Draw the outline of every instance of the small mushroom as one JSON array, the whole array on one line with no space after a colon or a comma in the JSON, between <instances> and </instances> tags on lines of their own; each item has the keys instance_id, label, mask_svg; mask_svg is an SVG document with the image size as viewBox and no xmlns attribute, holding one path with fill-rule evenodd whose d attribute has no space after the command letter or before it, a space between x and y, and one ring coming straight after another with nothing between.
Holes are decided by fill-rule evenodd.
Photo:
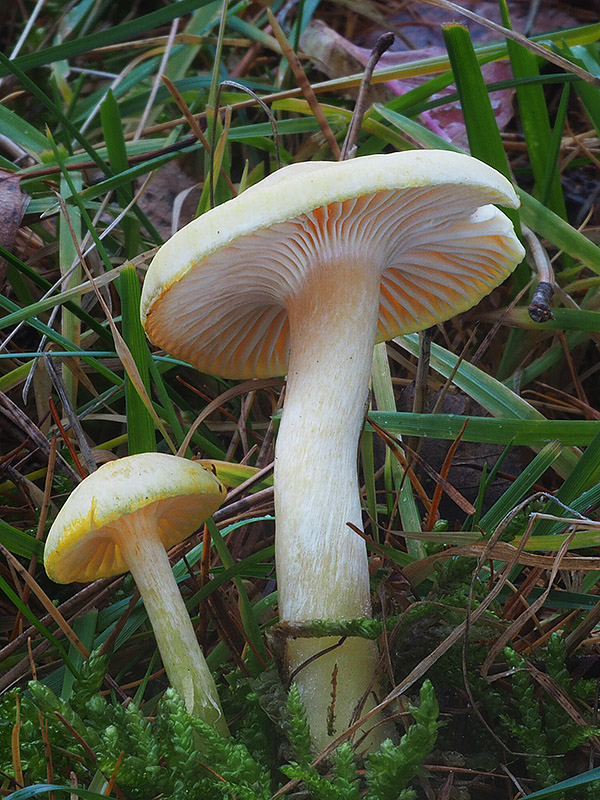
<instances>
[{"instance_id":1,"label":"small mushroom","mask_svg":"<svg viewBox=\"0 0 600 800\"><path fill-rule=\"evenodd\" d=\"M193 533L223 502L226 491L214 475L195 462L167 454L145 453L130 456L106 463L82 481L71 494L55 519L46 541L44 557L46 571L51 579L59 583L82 582L117 575L129 570L134 578L153 628L158 648L170 683L181 695L188 711L210 723L224 736L228 731L215 686L172 571L166 551Z\"/></svg>"},{"instance_id":2,"label":"small mushroom","mask_svg":"<svg viewBox=\"0 0 600 800\"><path fill-rule=\"evenodd\" d=\"M422 330L470 308L506 278L525 254L507 217L491 204L519 206L512 185L494 169L468 156L442 151L413 151L370 156L344 162L295 164L285 168L184 227L161 248L148 270L142 293L142 318L149 340L206 373L237 379L287 374L285 405L276 444L275 470L276 558L280 619L293 622L370 616L369 572L365 544L347 525L363 526L357 475L357 443L363 421L374 344L402 333ZM363 693L369 689L378 657L374 643L350 637L342 645L305 664L337 639L297 639L287 646L288 669L301 690L316 746L321 747L346 728Z\"/></svg>"}]
</instances>

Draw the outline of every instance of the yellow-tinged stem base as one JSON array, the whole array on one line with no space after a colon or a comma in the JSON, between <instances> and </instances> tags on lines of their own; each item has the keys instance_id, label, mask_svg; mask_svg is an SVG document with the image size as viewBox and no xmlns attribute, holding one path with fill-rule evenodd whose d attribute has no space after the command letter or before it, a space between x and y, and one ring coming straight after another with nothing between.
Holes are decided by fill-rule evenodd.
<instances>
[{"instance_id":1,"label":"yellow-tinged stem base","mask_svg":"<svg viewBox=\"0 0 600 800\"><path fill-rule=\"evenodd\" d=\"M341 644L300 669L293 681L299 688L307 713L307 717L316 746L322 749L333 739L347 729L351 723L365 715L381 698L375 695L378 685L372 686L372 680L378 660L378 651L375 642L351 636ZM339 643L339 637L324 637L315 639L298 639L290 641L287 648L287 657L290 664L302 665L310 658ZM393 728L379 717L367 721L352 738L360 744L360 753L376 749L383 739L393 736ZM364 705L357 707L365 693Z\"/></svg>"},{"instance_id":2,"label":"yellow-tinged stem base","mask_svg":"<svg viewBox=\"0 0 600 800\"><path fill-rule=\"evenodd\" d=\"M138 521L135 515L131 515L132 524L123 533L119 544L139 591L151 623L164 667L171 684L183 698L187 711L212 725L222 735L227 736L229 732L220 704L215 683L207 665L171 568L170 562L158 535L150 536L143 519Z\"/></svg>"}]
</instances>

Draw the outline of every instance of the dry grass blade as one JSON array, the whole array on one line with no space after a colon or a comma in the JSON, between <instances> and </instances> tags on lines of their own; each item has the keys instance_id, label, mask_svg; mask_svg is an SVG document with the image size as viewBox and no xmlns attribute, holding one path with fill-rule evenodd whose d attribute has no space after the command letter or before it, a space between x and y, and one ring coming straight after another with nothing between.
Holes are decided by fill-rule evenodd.
<instances>
[{"instance_id":1,"label":"dry grass blade","mask_svg":"<svg viewBox=\"0 0 600 800\"><path fill-rule=\"evenodd\" d=\"M461 431L448 450L440 471L440 476L443 480L447 480L448 475L458 447L468 424L468 420L465 420ZM432 530L435 523L438 510L442 495L443 487L438 483L435 488L430 509L424 526L424 530Z\"/></svg>"},{"instance_id":2,"label":"dry grass blade","mask_svg":"<svg viewBox=\"0 0 600 800\"><path fill-rule=\"evenodd\" d=\"M20 713L20 700L17 694L16 699L16 717L11 734L11 746L12 760L14 772L14 781L18 787L23 787L24 783L24 778L22 768L20 749L20 730L21 726Z\"/></svg>"},{"instance_id":3,"label":"dry grass blade","mask_svg":"<svg viewBox=\"0 0 600 800\"><path fill-rule=\"evenodd\" d=\"M448 800L467 785L474 794L526 796L557 779L600 766L600 735L594 740L593 653L600 645L600 520L598 405L598 253L600 26L584 4L548 0L525 38L502 27L528 30L521 1L501 0L500 14L470 0L293 2L163 1L146 14L117 14L110 3L77 0L66 16L49 0L32 0L42 12L34 26L25 2L16 3L5 37L12 62L0 55L3 94L0 110L0 242L8 266L0 266L0 439L7 434L0 460L0 542L13 556L0 552L0 690L5 719L0 719L0 765L4 793L31 794L41 784L62 785L67 796L174 797L340 794L339 773L325 761L342 741L370 761L346 772L358 795L385 795L380 780L392 779L391 791ZM513 212L529 242L529 261L472 310L431 328L431 370L414 334L379 347L372 374L377 411L350 460L354 487L358 468L362 509L344 535L369 556L374 618L362 624L354 614L322 613L317 621L273 624L285 606L272 475L273 443L286 393L280 377L239 381L209 373L184 380L194 366L148 344L138 316L140 283L157 247L190 219L241 193L278 167L278 148L285 164L359 156L389 157L421 161L418 150L464 150L469 137L509 174L523 204ZM188 605L195 604L196 630L218 685L233 687L235 704L226 704L233 737L223 744L233 761L255 722L244 687L249 679L261 703L287 686L282 640L296 636L310 659L315 637L361 637L375 655L369 676L354 662L376 709L356 698L352 712L342 715L343 668L333 652L323 691L329 714L314 773L308 747L290 768L275 715L251 756L265 772L258 786L250 759L242 773L213 747L205 770L182 769L170 717L179 707L160 695L169 681L157 666L144 607L126 575L81 586L58 586L44 575L41 552L48 525L77 480L105 461L151 450L166 452L182 443L179 455L211 468L228 493L211 519L166 554ZM405 760L403 734L430 731L416 759L429 773L399 780L391 763ZM334 480L324 505L334 510L347 482L336 475L338 451L324 443L319 465ZM451 85L467 53L484 68L484 89L467 68L458 101ZM82 728L72 720L91 692L99 713ZM395 742L376 753L383 708ZM289 303L267 300L274 334ZM263 300L254 294L238 308L241 325ZM440 763L437 755L459 746L462 765ZM302 447L311 452L319 431L309 423ZM435 200L433 228L446 230L446 218ZM329 378L342 395L350 392L334 367ZM379 56L392 40L391 30L407 45ZM495 114L476 114L489 91ZM86 662L72 632L83 646L103 658ZM306 595L319 600L309 568ZM335 564L323 578L334 595ZM414 408L409 393L419 360ZM452 243L436 248L441 265ZM534 460L519 448L540 445ZM422 696L419 711L409 715L415 694ZM54 716L51 691L64 707ZM483 769L480 754L499 762ZM194 322L183 314L177 328Z\"/></svg>"},{"instance_id":4,"label":"dry grass blade","mask_svg":"<svg viewBox=\"0 0 600 800\"><path fill-rule=\"evenodd\" d=\"M565 711L570 718L579 725L584 726L588 726L589 722L579 711L570 700L567 694L554 678L538 669L535 665L528 661L527 668L532 677ZM600 741L596 735L591 740L596 748L600 748Z\"/></svg>"},{"instance_id":5,"label":"dry grass blade","mask_svg":"<svg viewBox=\"0 0 600 800\"><path fill-rule=\"evenodd\" d=\"M166 75L162 75L161 78L181 112L183 113L185 118L193 132L205 149L207 153L211 153L211 147L204 134L195 116L190 111L188 106L173 82Z\"/></svg>"},{"instance_id":6,"label":"dry grass blade","mask_svg":"<svg viewBox=\"0 0 600 800\"><path fill-rule=\"evenodd\" d=\"M294 75L296 82L307 102L317 121L336 161L341 158L340 148L326 117L321 108L311 85L297 56L277 20L270 9L266 9L273 32Z\"/></svg>"},{"instance_id":7,"label":"dry grass blade","mask_svg":"<svg viewBox=\"0 0 600 800\"><path fill-rule=\"evenodd\" d=\"M0 391L0 409L11 422L18 428L23 431L30 441L48 458L50 454L50 446L48 441L31 419L5 394ZM57 460L61 470L65 475L76 483L79 483L81 479L77 473L60 454L57 454Z\"/></svg>"},{"instance_id":8,"label":"dry grass blade","mask_svg":"<svg viewBox=\"0 0 600 800\"><path fill-rule=\"evenodd\" d=\"M233 398L246 393L264 388L277 387L282 386L284 382L282 378L266 378L268 379L249 380L235 386L224 392L208 404L198 416L188 431L184 440L177 452L178 456L183 456L189 446L194 433L206 418L221 406Z\"/></svg>"},{"instance_id":9,"label":"dry grass blade","mask_svg":"<svg viewBox=\"0 0 600 800\"><path fill-rule=\"evenodd\" d=\"M184 115L185 119L188 123L194 134L200 142L209 156L212 154L212 149L202 130L198 120L191 112L175 85L167 76L162 75L161 78L174 100L178 107ZM229 176L221 165L220 173L227 183L234 197L236 193L235 187ZM190 139L185 140L189 145Z\"/></svg>"},{"instance_id":10,"label":"dry grass blade","mask_svg":"<svg viewBox=\"0 0 600 800\"><path fill-rule=\"evenodd\" d=\"M547 558L549 562L550 575L548 576L546 588L534 602L522 612L494 643L490 648L481 669L481 673L485 678L491 665L497 656L512 638L523 626L529 620L543 607L553 586L556 576L560 568L567 568L566 563L569 559L565 558L572 536L565 539L555 557L537 557L541 558ZM527 530L531 530L533 522L531 520ZM524 536L521 546L526 542ZM600 562L600 560L592 559Z\"/></svg>"},{"instance_id":11,"label":"dry grass blade","mask_svg":"<svg viewBox=\"0 0 600 800\"><path fill-rule=\"evenodd\" d=\"M217 121L219 109L218 105L220 97L221 86L220 85L217 94L217 104L213 117L212 140L213 148L210 154L210 161L208 178L209 182L210 209L214 208L215 204L215 186L216 182L215 175L216 171L221 171L223 158L232 116L232 110L230 106L227 106L225 112L225 118L222 132L217 143L215 145L216 137ZM234 197L237 192L234 188Z\"/></svg>"},{"instance_id":12,"label":"dry grass blade","mask_svg":"<svg viewBox=\"0 0 600 800\"><path fill-rule=\"evenodd\" d=\"M411 458L418 462L420 466L427 474L466 514L475 514L475 508L454 486L437 472L416 452L403 443L403 447L409 452ZM423 501L426 505L428 514L430 513L431 503L420 483L416 477L406 458L402 453L395 440L387 431L370 417L368 422L384 440L399 461Z\"/></svg>"},{"instance_id":13,"label":"dry grass blade","mask_svg":"<svg viewBox=\"0 0 600 800\"><path fill-rule=\"evenodd\" d=\"M90 447L86 438L80 421L75 411L72 406L64 385L62 379L54 367L52 358L46 354L43 354L44 363L56 391L60 398L63 410L69 421L69 424L77 440L79 451L85 466L88 474L90 474L96 470L96 464Z\"/></svg>"},{"instance_id":14,"label":"dry grass blade","mask_svg":"<svg viewBox=\"0 0 600 800\"><path fill-rule=\"evenodd\" d=\"M566 648L569 653L574 652L581 643L587 638L590 633L600 622L600 600L594 607L581 621L574 630L570 632L566 639Z\"/></svg>"},{"instance_id":15,"label":"dry grass blade","mask_svg":"<svg viewBox=\"0 0 600 800\"><path fill-rule=\"evenodd\" d=\"M50 443L50 451L47 468L43 495L38 522L36 534L36 540L41 541L43 537L48 513L51 502L56 456L57 438L53 436ZM20 629L23 617L22 610L19 609L15 619L11 640L17 636ZM34 577L39 558L34 554L31 559L28 570L30 575ZM23 603L26 604L30 593L30 587L27 585L24 590L21 598Z\"/></svg>"},{"instance_id":16,"label":"dry grass blade","mask_svg":"<svg viewBox=\"0 0 600 800\"><path fill-rule=\"evenodd\" d=\"M48 596L41 588L37 582L13 555L0 542L0 550L7 562L11 565L38 599L46 611L71 643L75 646L84 657L88 658L89 652L79 639L58 609L54 605Z\"/></svg>"},{"instance_id":17,"label":"dry grass blade","mask_svg":"<svg viewBox=\"0 0 600 800\"><path fill-rule=\"evenodd\" d=\"M160 63L143 113L140 119L133 138L133 142L141 138L146 123L151 113L159 86L161 77L167 65L174 43L175 38L179 24L179 19L175 18L172 22L170 31Z\"/></svg>"},{"instance_id":18,"label":"dry grass blade","mask_svg":"<svg viewBox=\"0 0 600 800\"><path fill-rule=\"evenodd\" d=\"M417 584L429 575L433 569L436 562L441 562L457 556L479 557L487 542L480 542L452 548L435 554L403 568L404 575L412 582ZM555 555L546 556L527 552L519 552L520 547L504 542L500 542L492 547L490 557L496 560L529 566L539 567L545 570L552 570L562 549ZM600 570L600 558L588 556L563 556L561 568L567 570L580 570L584 572L590 572ZM568 543L571 539L566 539L563 544Z\"/></svg>"}]
</instances>

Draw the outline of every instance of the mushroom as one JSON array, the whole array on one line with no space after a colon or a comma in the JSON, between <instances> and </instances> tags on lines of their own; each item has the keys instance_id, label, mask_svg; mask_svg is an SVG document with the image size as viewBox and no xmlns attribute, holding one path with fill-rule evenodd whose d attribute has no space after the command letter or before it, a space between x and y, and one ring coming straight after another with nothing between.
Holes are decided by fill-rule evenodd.
<instances>
[{"instance_id":1,"label":"mushroom","mask_svg":"<svg viewBox=\"0 0 600 800\"><path fill-rule=\"evenodd\" d=\"M280 619L297 623L320 619L369 617L371 612L366 544L347 524L363 527L357 473L357 444L364 416L374 344L400 334L424 329L470 308L506 278L525 254L507 217L491 204L519 206L512 185L494 169L468 156L442 151L413 151L362 157L351 161L295 164L281 170L184 227L160 249L149 268L142 291L142 318L149 340L206 373L235 379L287 375L285 402L276 444L275 468L276 564ZM286 662L305 702L315 744L321 748L348 726L359 699L370 686L377 659L375 644L353 637L326 654L304 663L338 639L304 639L289 642Z\"/></svg>"},{"instance_id":2,"label":"mushroom","mask_svg":"<svg viewBox=\"0 0 600 800\"><path fill-rule=\"evenodd\" d=\"M188 711L210 723L224 736L228 731L215 686L172 571L166 551L193 533L223 502L226 492L215 476L193 461L162 453L143 453L108 462L84 479L71 494L53 522L45 546L44 558L46 571L51 579L58 583L85 582L130 571L139 591L155 634L157 645L170 683L181 695Z\"/></svg>"}]
</instances>

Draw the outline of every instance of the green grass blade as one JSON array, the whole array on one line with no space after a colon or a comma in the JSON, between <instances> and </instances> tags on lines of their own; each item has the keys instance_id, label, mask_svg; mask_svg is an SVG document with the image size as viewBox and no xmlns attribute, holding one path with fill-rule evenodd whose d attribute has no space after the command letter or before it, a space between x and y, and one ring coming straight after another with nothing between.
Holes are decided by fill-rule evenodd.
<instances>
[{"instance_id":1,"label":"green grass blade","mask_svg":"<svg viewBox=\"0 0 600 800\"><path fill-rule=\"evenodd\" d=\"M27 323L33 328L43 335L47 336L49 340L63 346L66 350L79 352L80 348L75 345L57 332L34 317L27 319ZM93 369L106 378L112 383L116 385L122 384L122 379L96 359L92 357L87 357L82 359L86 363L90 365ZM22 310L10 299L0 295L0 307L12 312Z\"/></svg>"},{"instance_id":2,"label":"green grass blade","mask_svg":"<svg viewBox=\"0 0 600 800\"><path fill-rule=\"evenodd\" d=\"M75 619L73 623L73 631L81 642L90 652L93 648L97 629L98 609L92 609L82 616ZM64 700L68 700L71 696L75 677L71 671L65 669L60 697ZM80 671L84 661L84 656L74 644L70 642L69 649L69 656L75 668Z\"/></svg>"},{"instance_id":3,"label":"green grass blade","mask_svg":"<svg viewBox=\"0 0 600 800\"><path fill-rule=\"evenodd\" d=\"M510 180L510 170L487 90L468 30L464 26L455 24L443 27L443 33L455 80L465 121L471 155L491 165ZM519 331L511 331L498 368L498 377L511 374L521 359L522 350L526 347L524 335ZM529 278L529 267L523 262L515 270L512 282L513 291L517 291L525 286ZM520 235L520 222L518 212L512 209L503 210L513 223L516 232Z\"/></svg>"},{"instance_id":4,"label":"green grass blade","mask_svg":"<svg viewBox=\"0 0 600 800\"><path fill-rule=\"evenodd\" d=\"M386 452L386 467L392 478L394 490L399 491L398 508L402 522L403 530L417 532L421 531L421 517L412 490L411 482L405 479L405 473L398 461L388 448ZM373 390L379 412L396 412L396 403L385 342L375 346L371 373ZM409 551L416 557L421 557L425 554L421 543L414 541L408 543ZM390 498L393 506L393 498Z\"/></svg>"},{"instance_id":5,"label":"green grass blade","mask_svg":"<svg viewBox=\"0 0 600 800\"><path fill-rule=\"evenodd\" d=\"M74 268L69 277L63 284L64 289L72 289L81 283L82 270L80 262L76 264L78 254L77 248L81 243L81 219L78 209L71 206L67 208L68 220L61 209L59 221L59 265L62 276ZM67 309L63 308L61 316L61 333L76 345L80 345L81 322L79 318ZM67 394L74 408L77 406L77 390L78 382L73 371L67 362L62 363L62 377ZM72 175L72 180L76 191L80 191L82 187L82 180L81 173L75 171ZM66 200L70 194L68 186L62 177L60 185L61 194ZM74 302L78 303L79 298L76 294Z\"/></svg>"},{"instance_id":6,"label":"green grass blade","mask_svg":"<svg viewBox=\"0 0 600 800\"><path fill-rule=\"evenodd\" d=\"M219 20L223 4L222 0L213 0L204 4L194 12L184 29L184 34L199 36L203 35L210 31ZM174 82L185 76L187 70L198 53L200 49L199 45L174 46L164 74Z\"/></svg>"},{"instance_id":7,"label":"green grass blade","mask_svg":"<svg viewBox=\"0 0 600 800\"><path fill-rule=\"evenodd\" d=\"M40 154L46 151L50 152L50 145L46 137L26 121L5 106L0 104L0 128L5 136L17 142L31 153L32 156L39 160ZM13 169L15 165L11 165Z\"/></svg>"},{"instance_id":8,"label":"green grass blade","mask_svg":"<svg viewBox=\"0 0 600 800\"><path fill-rule=\"evenodd\" d=\"M552 308L553 319L543 323L535 323L530 317L526 308L516 307L507 312L502 324L518 326L519 328L539 331L548 330L579 331L600 332L600 312L576 308Z\"/></svg>"},{"instance_id":9,"label":"green grass blade","mask_svg":"<svg viewBox=\"0 0 600 800\"><path fill-rule=\"evenodd\" d=\"M512 444L524 446L542 447L555 440L566 446L588 446L600 430L600 420L548 420L544 418L521 418L466 416L451 414L419 414L407 412L384 413L380 412L370 412L369 417L392 435L402 434L408 436L416 436L449 440L455 440L465 425L462 441L471 442L501 444Z\"/></svg>"},{"instance_id":10,"label":"green grass blade","mask_svg":"<svg viewBox=\"0 0 600 800\"><path fill-rule=\"evenodd\" d=\"M542 237L553 243L557 248L582 261L588 268L600 275L600 248L589 239L562 219L543 204L521 189L517 189L517 193L521 201L520 213L522 221Z\"/></svg>"},{"instance_id":11,"label":"green grass blade","mask_svg":"<svg viewBox=\"0 0 600 800\"><path fill-rule=\"evenodd\" d=\"M562 452L562 446L557 442L551 442L542 449L511 485L480 520L479 527L487 534L492 534L505 516L512 511L519 502L530 493L533 486L553 464Z\"/></svg>"},{"instance_id":12,"label":"green grass blade","mask_svg":"<svg viewBox=\"0 0 600 800\"><path fill-rule=\"evenodd\" d=\"M83 311L78 304L69 299L73 294L65 292L57 294L31 304L37 309L34 314L55 306L55 301L62 303L65 296L65 306L98 336L100 341L112 347L112 338L106 328L101 325L95 318ZM52 288L52 284L31 267L20 260L4 247L0 246L0 257L4 258L12 266L36 285L46 292ZM27 319L31 316L28 308L19 309L15 303L14 316L7 316L0 319L0 329L7 325L16 324L23 319Z\"/></svg>"},{"instance_id":13,"label":"green grass blade","mask_svg":"<svg viewBox=\"0 0 600 800\"><path fill-rule=\"evenodd\" d=\"M109 90L106 97L101 106L100 113L103 131L110 165L115 175L127 170L129 165L122 123L117 102L113 93ZM130 259L135 257L139 253L140 239L140 224L139 219L126 215L123 220L123 232L125 243L125 256ZM128 205L133 198L133 185L129 182L121 186L121 196L124 202Z\"/></svg>"},{"instance_id":14,"label":"green grass blade","mask_svg":"<svg viewBox=\"0 0 600 800\"><path fill-rule=\"evenodd\" d=\"M560 502L568 506L593 485L597 483L600 476L600 430L584 451L577 463L566 477L562 485L555 495ZM539 520L532 530L532 535L546 535L550 533L554 524L551 520ZM565 516L565 511L561 506L551 501L546 508L547 513Z\"/></svg>"},{"instance_id":15,"label":"green grass blade","mask_svg":"<svg viewBox=\"0 0 600 800\"><path fill-rule=\"evenodd\" d=\"M493 416L500 417L535 420L544 420L543 415L499 381L464 360L455 372L453 383L487 409ZM439 345L432 344L431 353L431 366L447 379L457 365L458 357ZM562 475L568 475L577 463L578 457L574 452L567 450L555 461L555 469ZM394 341L414 355L418 355L418 337L414 334L400 336Z\"/></svg>"},{"instance_id":16,"label":"green grass blade","mask_svg":"<svg viewBox=\"0 0 600 800\"><path fill-rule=\"evenodd\" d=\"M150 355L139 313L141 290L138 276L134 265L126 265L121 272L119 280L119 288L121 299L122 323L122 335L131 353L147 395L150 396L149 366ZM126 406L129 455L139 453L156 451L156 442L154 422L132 379L126 375Z\"/></svg>"},{"instance_id":17,"label":"green grass blade","mask_svg":"<svg viewBox=\"0 0 600 800\"><path fill-rule=\"evenodd\" d=\"M1 520L0 521L0 543L6 547L9 551L15 555L30 558L35 555L39 557L43 552L43 544L31 535L24 532Z\"/></svg>"},{"instance_id":18,"label":"green grass blade","mask_svg":"<svg viewBox=\"0 0 600 800\"><path fill-rule=\"evenodd\" d=\"M543 800L543 798L547 798L560 796L563 797L565 792L578 787L582 787L587 786L600 780L600 768L595 768L560 782L556 783L551 786L523 797L522 800ZM574 798L577 796L570 794Z\"/></svg>"},{"instance_id":19,"label":"green grass blade","mask_svg":"<svg viewBox=\"0 0 600 800\"><path fill-rule=\"evenodd\" d=\"M38 797L43 794L48 794L54 792L66 793L71 797L79 797L85 800L106 800L106 795L74 786L68 786L57 784L36 784L14 792L7 796L4 800L30 800L31 798ZM102 779L106 784L106 778Z\"/></svg>"},{"instance_id":20,"label":"green grass blade","mask_svg":"<svg viewBox=\"0 0 600 800\"><path fill-rule=\"evenodd\" d=\"M507 159L476 54L467 28L456 23L442 27L444 38L463 112L471 154L492 166L505 176L510 179L510 172Z\"/></svg>"},{"instance_id":21,"label":"green grass blade","mask_svg":"<svg viewBox=\"0 0 600 800\"><path fill-rule=\"evenodd\" d=\"M520 119L527 146L527 150L535 181L538 197L542 197L545 185L549 207L563 219L567 218L566 209L559 174L556 168L556 162L552 163L550 157L552 134L546 101L542 85L516 85L516 92ZM506 42L513 74L516 79L539 75L538 59L531 51L514 41L507 38ZM503 26L512 30L508 8L506 0L500 0Z\"/></svg>"},{"instance_id":22,"label":"green grass blade","mask_svg":"<svg viewBox=\"0 0 600 800\"><path fill-rule=\"evenodd\" d=\"M542 205L547 207L550 203L561 218L567 219L566 211L562 209L553 199L554 195L560 190L560 197L564 208L564 197L560 183L558 167L562 138L568 110L570 94L570 84L565 82L555 118L555 122L548 150L547 162L540 197ZM558 180L559 190L555 190L554 185ZM560 198L557 202L561 202Z\"/></svg>"},{"instance_id":23,"label":"green grass blade","mask_svg":"<svg viewBox=\"0 0 600 800\"><path fill-rule=\"evenodd\" d=\"M70 299L90 292L94 290L89 282L85 281L84 283L49 296L10 313L0 319L0 330L31 319L52 308L64 304L70 313L82 320L87 322L87 315L83 311L78 316L77 312L82 310ZM119 273L115 271L111 273L106 273L102 276L95 279L96 286L101 287L117 279ZM112 345L112 340L107 330L96 321L96 327L89 326L94 332L101 336L105 343Z\"/></svg>"},{"instance_id":24,"label":"green grass blade","mask_svg":"<svg viewBox=\"0 0 600 800\"><path fill-rule=\"evenodd\" d=\"M248 595L242 580L238 578L234 578L240 601L240 609L245 630L249 640L253 645L256 653L266 662L268 657L262 635L254 614ZM209 518L206 522L212 541L224 567L230 569L235 566L224 539L213 520ZM254 653L251 658L258 670L260 666L256 661Z\"/></svg>"},{"instance_id":25,"label":"green grass blade","mask_svg":"<svg viewBox=\"0 0 600 800\"><path fill-rule=\"evenodd\" d=\"M360 444L360 459L362 467L362 474L365 485L365 501L367 510L369 517L372 522L372 534L376 541L379 541L378 532L378 519L376 489L373 443L373 432L365 429L362 434Z\"/></svg>"}]
</instances>

